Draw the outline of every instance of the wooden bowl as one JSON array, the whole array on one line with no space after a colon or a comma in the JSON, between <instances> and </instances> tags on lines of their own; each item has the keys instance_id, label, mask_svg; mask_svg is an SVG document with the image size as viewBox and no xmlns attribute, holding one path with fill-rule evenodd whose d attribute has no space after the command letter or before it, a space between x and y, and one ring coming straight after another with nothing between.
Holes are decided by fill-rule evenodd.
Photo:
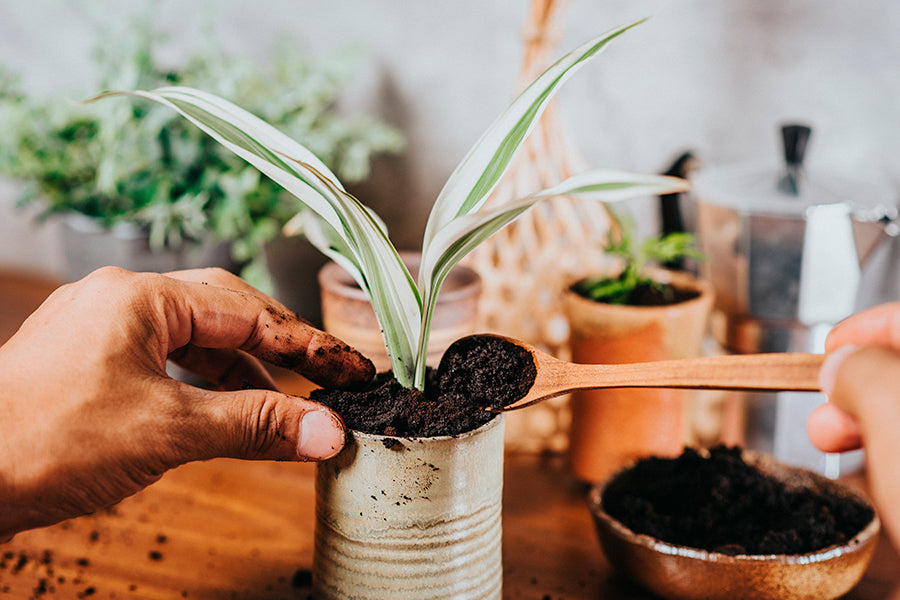
<instances>
[{"instance_id":1,"label":"wooden bowl","mask_svg":"<svg viewBox=\"0 0 900 600\"><path fill-rule=\"evenodd\" d=\"M874 553L880 529L880 521L877 515L849 542L806 554L790 555L730 555L671 544L643 534L636 534L604 511L601 500L605 483L591 489L590 504L602 549L612 565L630 579L664 599L679 600L738 600L742 598L792 600L806 599L813 600L833 599L842 596L855 586L862 577ZM805 469L787 466L765 455L744 453L744 461L755 465L766 474L786 482L789 487L800 486L815 490L827 491L872 505L863 495L846 486Z\"/></svg>"}]
</instances>

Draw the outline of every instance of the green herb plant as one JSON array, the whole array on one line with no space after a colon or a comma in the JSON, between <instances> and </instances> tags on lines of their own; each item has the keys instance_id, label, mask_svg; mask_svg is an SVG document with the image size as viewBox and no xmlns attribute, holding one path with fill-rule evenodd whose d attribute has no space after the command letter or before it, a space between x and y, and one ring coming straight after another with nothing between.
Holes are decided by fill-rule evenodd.
<instances>
[{"instance_id":1,"label":"green herb plant","mask_svg":"<svg viewBox=\"0 0 900 600\"><path fill-rule=\"evenodd\" d=\"M370 209L350 194L313 152L255 116L215 95L184 87L170 87L149 91L111 92L98 97L126 94L147 98L171 107L296 196L306 206L286 226L289 231L302 231L315 246L346 269L369 296L380 324L395 379L406 388L425 389L425 356L435 304L441 285L450 271L467 253L541 200L559 195L611 202L642 195L685 191L685 182L677 178L603 170L581 172L555 185L490 209L483 209L484 203L508 167L513 156L562 84L609 43L642 21L638 21L613 30L587 42L566 54L525 88L485 132L450 175L433 206L425 229L418 275L415 279L404 265L381 220Z\"/></svg>"},{"instance_id":2,"label":"green herb plant","mask_svg":"<svg viewBox=\"0 0 900 600\"><path fill-rule=\"evenodd\" d=\"M673 301L674 289L652 278L647 271L647 266L653 263L667 263L687 258L702 260L703 256L699 249L695 235L682 232L675 232L664 235L651 236L640 243L635 239L633 220L611 212L615 225L608 230L605 252L621 260L621 272L612 276L604 275L583 279L573 286L574 291L588 299L608 304L627 305L639 304L638 298L649 289L664 301Z\"/></svg>"},{"instance_id":3,"label":"green herb plant","mask_svg":"<svg viewBox=\"0 0 900 600\"><path fill-rule=\"evenodd\" d=\"M230 243L233 259L246 266L242 276L267 289L264 246L300 208L299 200L166 107L150 103L91 105L78 104L66 98L44 98L25 93L16 74L0 70L0 174L26 183L19 205L40 205L39 219L58 213L75 212L88 216L107 229L123 222L147 229L151 249L173 248L210 239ZM94 58L99 81L90 89L142 89L173 85L194 85L234 99L307 146L347 182L358 182L369 176L370 160L375 154L400 152L405 139L397 129L370 116L342 116L336 105L341 90L355 72L355 50L345 49L327 57L304 56L285 41L277 44L265 66L225 57L219 47L201 36L199 48L175 68L158 57L165 48L165 35L151 27L147 18L139 15L125 28L101 35Z\"/></svg>"}]
</instances>

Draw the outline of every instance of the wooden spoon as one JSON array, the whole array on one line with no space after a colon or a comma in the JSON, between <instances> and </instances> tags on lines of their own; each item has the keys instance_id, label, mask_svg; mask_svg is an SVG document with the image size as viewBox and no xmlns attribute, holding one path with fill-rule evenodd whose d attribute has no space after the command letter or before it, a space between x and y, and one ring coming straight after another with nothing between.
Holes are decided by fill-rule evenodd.
<instances>
[{"instance_id":1,"label":"wooden spoon","mask_svg":"<svg viewBox=\"0 0 900 600\"><path fill-rule=\"evenodd\" d=\"M820 391L818 376L825 355L805 353L775 353L731 355L624 364L581 364L565 362L520 341L492 334L478 334L459 341L480 342L475 338L491 338L496 342L514 345L522 355L529 353L533 359L536 372L532 386L521 398L507 398L502 407L493 406L492 410L506 411L520 408L573 391L608 388L640 388L647 387L737 390L786 391Z\"/></svg>"}]
</instances>

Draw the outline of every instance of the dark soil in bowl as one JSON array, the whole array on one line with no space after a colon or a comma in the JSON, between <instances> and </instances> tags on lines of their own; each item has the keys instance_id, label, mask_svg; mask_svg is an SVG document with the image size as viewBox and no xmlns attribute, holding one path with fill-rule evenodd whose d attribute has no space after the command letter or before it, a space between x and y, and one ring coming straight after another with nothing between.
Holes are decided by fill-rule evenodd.
<instances>
[{"instance_id":1,"label":"dark soil in bowl","mask_svg":"<svg viewBox=\"0 0 900 600\"><path fill-rule=\"evenodd\" d=\"M429 371L424 392L403 388L390 373L379 373L369 387L355 391L328 389L316 390L309 397L332 408L342 417L349 428L366 433L403 437L429 437L461 434L476 429L491 420L496 414L485 409L504 406L523 396L533 383L536 370L530 353L513 344L492 338L471 337L460 340L452 345L438 369Z\"/></svg>"},{"instance_id":2,"label":"dark soil in bowl","mask_svg":"<svg viewBox=\"0 0 900 600\"><path fill-rule=\"evenodd\" d=\"M668 543L732 555L806 554L849 541L874 518L873 509L856 499L822 490L791 486L746 462L740 448L715 447L707 456L689 448L676 458L650 458L642 460L611 479L603 490L602 501L605 512L636 533L645 534Z\"/></svg>"}]
</instances>

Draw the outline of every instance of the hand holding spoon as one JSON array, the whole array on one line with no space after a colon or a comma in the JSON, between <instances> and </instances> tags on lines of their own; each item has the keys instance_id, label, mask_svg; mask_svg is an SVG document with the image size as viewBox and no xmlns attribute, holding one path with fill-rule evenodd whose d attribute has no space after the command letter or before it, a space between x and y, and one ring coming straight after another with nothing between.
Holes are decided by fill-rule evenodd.
<instances>
[{"instance_id":1,"label":"hand holding spoon","mask_svg":"<svg viewBox=\"0 0 900 600\"><path fill-rule=\"evenodd\" d=\"M463 368L469 372L466 381L486 380L490 375L479 370L496 368L483 363L501 361L507 362L506 369L520 375L514 389L500 389L496 397L472 400L494 411L506 411L520 408L573 391L590 389L644 387L735 390L784 391L819 391L818 373L825 355L802 353L772 353L717 356L625 364L579 364L562 361L523 342L494 334L479 334L456 340L445 353L438 371L446 372L454 364L469 363Z\"/></svg>"}]
</instances>

